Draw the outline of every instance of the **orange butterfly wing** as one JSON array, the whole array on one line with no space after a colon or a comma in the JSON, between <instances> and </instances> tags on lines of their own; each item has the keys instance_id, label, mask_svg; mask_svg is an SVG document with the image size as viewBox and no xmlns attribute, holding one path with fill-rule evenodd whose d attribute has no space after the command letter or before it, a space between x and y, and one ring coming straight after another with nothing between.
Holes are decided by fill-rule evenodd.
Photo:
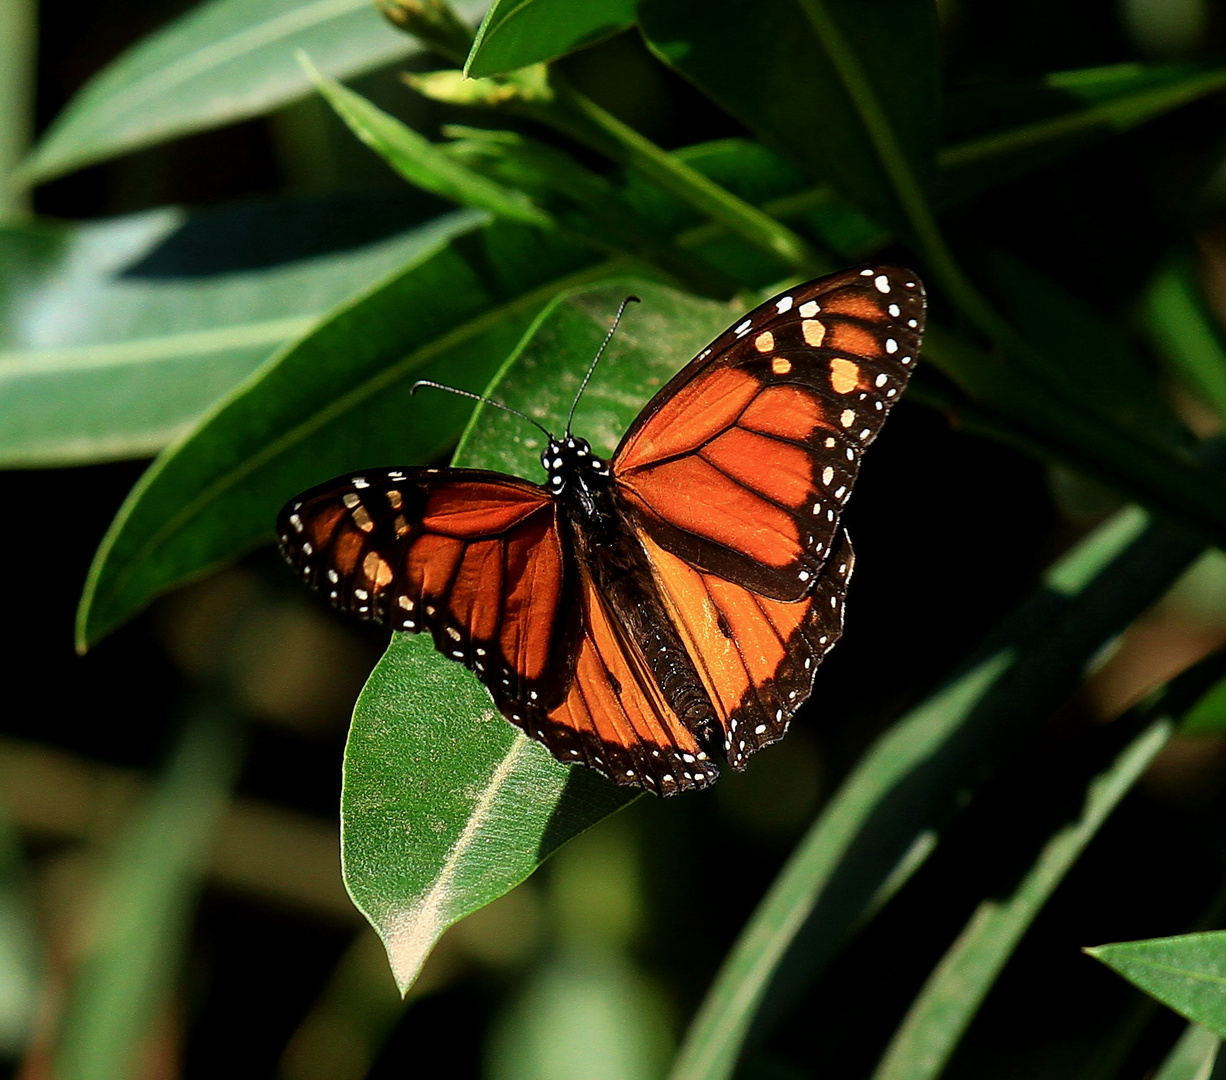
<instances>
[{"instance_id":1,"label":"orange butterfly wing","mask_svg":"<svg viewBox=\"0 0 1226 1080\"><path fill-rule=\"evenodd\" d=\"M336 480L306 492L283 509L277 523L282 551L301 576L342 611L404 631L430 630L439 652L470 667L489 688L502 713L519 722L530 708L562 699L572 679L575 628L572 571L562 546L555 501L539 486L501 474L476 470L392 469Z\"/></svg>"},{"instance_id":2,"label":"orange butterfly wing","mask_svg":"<svg viewBox=\"0 0 1226 1080\"><path fill-rule=\"evenodd\" d=\"M807 595L828 559L863 454L906 384L917 357L924 315L924 289L908 270L876 267L830 276L778 295L727 331L657 394L625 435L612 461L627 516L661 547L689 563L772 599L795 600Z\"/></svg>"},{"instance_id":3,"label":"orange butterfly wing","mask_svg":"<svg viewBox=\"0 0 1226 1080\"><path fill-rule=\"evenodd\" d=\"M616 615L584 569L579 592L583 611L582 636L570 689L563 703L551 710L530 712L524 730L542 742L563 762L583 762L619 784L643 787L663 796L710 784L719 773L693 732L682 723L649 671L641 653L627 637Z\"/></svg>"}]
</instances>

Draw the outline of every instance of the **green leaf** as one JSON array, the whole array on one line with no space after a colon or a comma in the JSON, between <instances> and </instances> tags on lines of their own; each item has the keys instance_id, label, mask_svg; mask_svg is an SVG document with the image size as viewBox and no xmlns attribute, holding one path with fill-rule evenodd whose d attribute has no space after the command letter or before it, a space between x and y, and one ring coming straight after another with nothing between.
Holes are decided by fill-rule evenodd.
<instances>
[{"instance_id":1,"label":"green leaf","mask_svg":"<svg viewBox=\"0 0 1226 1080\"><path fill-rule=\"evenodd\" d=\"M464 69L465 75L473 78L500 75L531 64L555 59L607 37L631 25L635 17L635 0L495 0L481 24Z\"/></svg>"},{"instance_id":2,"label":"green leaf","mask_svg":"<svg viewBox=\"0 0 1226 1080\"><path fill-rule=\"evenodd\" d=\"M873 1075L873 1080L931 1080L940 1075L970 1022L1001 970L1040 910L1114 808L1169 739L1173 728L1169 716L1152 722L1122 750L1109 766L1089 781L1078 818L1057 830L1047 841L1029 871L1007 897L986 899L975 910L959 937L941 959L910 1008Z\"/></svg>"},{"instance_id":3,"label":"green leaf","mask_svg":"<svg viewBox=\"0 0 1226 1080\"><path fill-rule=\"evenodd\" d=\"M53 1074L62 1080L122 1080L135 1074L137 1053L154 1019L164 1009L180 959L213 834L240 762L232 718L210 705L200 705L184 732L166 771L121 837L105 869L93 922L94 935L71 989L61 1024Z\"/></svg>"},{"instance_id":4,"label":"green leaf","mask_svg":"<svg viewBox=\"0 0 1226 1080\"><path fill-rule=\"evenodd\" d=\"M640 24L649 44L662 58L777 151L793 160L815 179L831 183L846 200L906 236L914 221L907 200L916 198L932 168L936 144L938 49L933 7L920 0L894 0L866 5L850 0L768 0L752 5L725 3L715 12L701 0L643 0L639 9Z\"/></svg>"},{"instance_id":5,"label":"green leaf","mask_svg":"<svg viewBox=\"0 0 1226 1080\"><path fill-rule=\"evenodd\" d=\"M941 825L957 810L957 801L991 775L992 767L1072 693L1101 649L1158 597L1194 559L1198 548L1183 539L1152 528L1142 531L1143 516L1127 511L1090 536L1052 569L1046 586L988 636L977 656L939 692L899 721L862 759L798 846L734 945L688 1032L671 1075L672 1080L713 1080L731 1075L752 1025L765 1023L760 1013L766 1001L777 1002L828 964L849 933L898 889L935 846Z\"/></svg>"},{"instance_id":6,"label":"green leaf","mask_svg":"<svg viewBox=\"0 0 1226 1080\"><path fill-rule=\"evenodd\" d=\"M369 226L352 208L328 200L315 204L282 204L190 217L178 210L162 210L79 227L52 223L0 229L0 467L22 467L72 464L155 454L289 340L306 333L326 310L453 234L470 230L477 219L463 212L362 246L270 261L269 265L239 269L224 260L210 272L201 272L227 239L244 252L258 239L284 230L320 228L321 213L335 235Z\"/></svg>"},{"instance_id":7,"label":"green leaf","mask_svg":"<svg viewBox=\"0 0 1226 1080\"><path fill-rule=\"evenodd\" d=\"M653 1080L663 1074L669 1059L669 1001L618 951L576 948L548 960L520 992L494 1028L485 1076L493 1080Z\"/></svg>"},{"instance_id":8,"label":"green leaf","mask_svg":"<svg viewBox=\"0 0 1226 1080\"><path fill-rule=\"evenodd\" d=\"M1226 930L1091 947L1084 950L1150 995L1190 1020L1200 1024L1220 1037L1226 1037Z\"/></svg>"},{"instance_id":9,"label":"green leaf","mask_svg":"<svg viewBox=\"0 0 1226 1080\"><path fill-rule=\"evenodd\" d=\"M78 616L78 645L86 647L130 617L153 596L270 538L277 509L297 492L332 475L366 465L429 461L453 441L464 420L465 406L453 396L423 404L408 394L415 379L429 377L479 391L539 310L561 287L604 274L587 253L552 241L537 230L497 223L454 238L443 237L409 264L331 313L314 330L273 358L157 459L125 502L95 558Z\"/></svg>"},{"instance_id":10,"label":"green leaf","mask_svg":"<svg viewBox=\"0 0 1226 1080\"><path fill-rule=\"evenodd\" d=\"M533 205L521 192L502 186L467 168L423 136L357 94L323 75L302 55L300 59L321 93L355 134L409 181L427 191L462 204L489 211L508 220L550 229L554 224L548 215Z\"/></svg>"},{"instance_id":11,"label":"green leaf","mask_svg":"<svg viewBox=\"0 0 1226 1080\"><path fill-rule=\"evenodd\" d=\"M447 926L523 881L556 846L634 797L584 767L565 767L499 716L474 676L436 652L428 638L396 634L357 705L346 755L343 824L346 879L350 892L385 941L398 984L406 990L437 937ZM575 412L575 429L607 456L650 395L736 316L731 307L693 298L644 279L629 279L564 293L546 309L486 392L558 432L564 428L571 401L620 301L631 291L642 297L643 305L629 310ZM517 416L479 406L456 457L457 463L539 479L540 434Z\"/></svg>"},{"instance_id":12,"label":"green leaf","mask_svg":"<svg viewBox=\"0 0 1226 1080\"><path fill-rule=\"evenodd\" d=\"M1158 384L1153 363L1147 364L1121 333L1076 296L1002 251L994 259L993 272L1015 326L1022 327L1025 338L1034 345L1033 361L1046 382L1087 407L1092 402L1095 410L1141 435L1162 437L1167 443L1189 445L1193 441Z\"/></svg>"},{"instance_id":13,"label":"green leaf","mask_svg":"<svg viewBox=\"0 0 1226 1080\"><path fill-rule=\"evenodd\" d=\"M940 168L939 201L948 206L995 185L1051 163L1087 145L1093 139L1128 129L1226 87L1226 69L1202 65L1142 64L1131 63L1053 73L1031 81L1006 83L948 95L945 114L948 143L937 157Z\"/></svg>"},{"instance_id":14,"label":"green leaf","mask_svg":"<svg viewBox=\"0 0 1226 1080\"><path fill-rule=\"evenodd\" d=\"M321 70L336 77L354 76L421 50L414 40L389 25L368 0L209 0L130 49L87 84L53 124L19 172L23 180L37 183L88 164L177 136L261 114L308 94L312 84L295 59L296 50L308 50ZM481 0L461 0L459 7L466 16L476 15Z\"/></svg>"},{"instance_id":15,"label":"green leaf","mask_svg":"<svg viewBox=\"0 0 1226 1080\"><path fill-rule=\"evenodd\" d=\"M1146 328L1153 346L1181 381L1215 410L1219 417L1226 418L1226 352L1216 320L1207 309L1194 268L1187 256L1170 260L1154 275L1144 299L1143 312Z\"/></svg>"},{"instance_id":16,"label":"green leaf","mask_svg":"<svg viewBox=\"0 0 1226 1080\"><path fill-rule=\"evenodd\" d=\"M1158 1072L1153 1075L1153 1080L1210 1080L1220 1049L1221 1041L1216 1035L1199 1025L1191 1024L1186 1029L1163 1063Z\"/></svg>"},{"instance_id":17,"label":"green leaf","mask_svg":"<svg viewBox=\"0 0 1226 1080\"><path fill-rule=\"evenodd\" d=\"M634 797L586 769L568 769L502 718L479 683L463 667L439 659L428 636L397 634L364 689L357 706L346 749L341 810L343 874L351 896L383 940L400 992L407 992L439 935L450 925L522 882L557 846Z\"/></svg>"},{"instance_id":18,"label":"green leaf","mask_svg":"<svg viewBox=\"0 0 1226 1080\"><path fill-rule=\"evenodd\" d=\"M5 812L0 814L0 1056L10 1060L22 1060L36 1033L39 1005L44 999L43 946L32 894L30 875L18 830Z\"/></svg>"}]
</instances>

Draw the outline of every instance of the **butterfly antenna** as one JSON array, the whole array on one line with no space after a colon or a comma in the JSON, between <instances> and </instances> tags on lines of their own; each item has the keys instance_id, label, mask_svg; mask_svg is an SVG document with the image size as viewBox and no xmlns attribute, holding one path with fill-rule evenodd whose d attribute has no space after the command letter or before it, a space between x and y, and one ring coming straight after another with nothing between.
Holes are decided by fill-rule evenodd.
<instances>
[{"instance_id":1,"label":"butterfly antenna","mask_svg":"<svg viewBox=\"0 0 1226 1080\"><path fill-rule=\"evenodd\" d=\"M411 396L415 394L419 388L424 386L441 390L472 399L485 404L493 406L520 417L537 427L548 439L552 440L553 436L547 429L533 418L518 410L488 397L429 380L417 380L410 389Z\"/></svg>"},{"instance_id":2,"label":"butterfly antenna","mask_svg":"<svg viewBox=\"0 0 1226 1080\"><path fill-rule=\"evenodd\" d=\"M566 428L566 438L571 435L571 425L576 407L602 355L617 329L626 308L630 302L640 303L642 298L632 295L626 297L621 303L611 326L604 340L599 348L584 377L572 404L568 417Z\"/></svg>"}]
</instances>

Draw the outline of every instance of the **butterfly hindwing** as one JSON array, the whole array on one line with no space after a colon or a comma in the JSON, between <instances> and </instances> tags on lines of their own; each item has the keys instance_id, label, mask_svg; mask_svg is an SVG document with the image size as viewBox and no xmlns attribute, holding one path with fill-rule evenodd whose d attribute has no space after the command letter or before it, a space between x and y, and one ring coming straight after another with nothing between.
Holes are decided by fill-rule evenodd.
<instances>
[{"instance_id":1,"label":"butterfly hindwing","mask_svg":"<svg viewBox=\"0 0 1226 1080\"><path fill-rule=\"evenodd\" d=\"M530 705L555 702L563 696L571 680L576 607L570 601L572 572L563 551L555 501L539 486L496 473L475 470L375 469L313 488L285 507L277 523L283 553L300 574L339 610L404 631L430 630L439 652L470 667L489 688L502 712L510 718L522 716Z\"/></svg>"},{"instance_id":2,"label":"butterfly hindwing","mask_svg":"<svg viewBox=\"0 0 1226 1080\"><path fill-rule=\"evenodd\" d=\"M924 315L923 286L907 271L886 266L846 272L792 289L763 304L713 342L655 396L623 438L612 463L625 513L661 546L687 562L778 601L799 599L811 590L838 537L841 512L857 476L862 452L877 435L888 411L906 385L917 356Z\"/></svg>"},{"instance_id":3,"label":"butterfly hindwing","mask_svg":"<svg viewBox=\"0 0 1226 1080\"><path fill-rule=\"evenodd\" d=\"M574 666L574 675L567 697L553 709L532 709L522 726L529 735L543 742L560 761L587 764L618 784L642 787L657 794L667 795L710 784L719 774L693 732L682 723L604 597L585 569L580 576L579 598L583 614L582 636Z\"/></svg>"},{"instance_id":4,"label":"butterfly hindwing","mask_svg":"<svg viewBox=\"0 0 1226 1080\"><path fill-rule=\"evenodd\" d=\"M854 567L854 556L847 535L841 532L825 570L807 596L792 602L774 600L695 568L643 537L660 591L713 704L722 735L722 748L732 768L742 769L752 753L782 738L798 708L809 697L818 665L842 635L846 589Z\"/></svg>"}]
</instances>

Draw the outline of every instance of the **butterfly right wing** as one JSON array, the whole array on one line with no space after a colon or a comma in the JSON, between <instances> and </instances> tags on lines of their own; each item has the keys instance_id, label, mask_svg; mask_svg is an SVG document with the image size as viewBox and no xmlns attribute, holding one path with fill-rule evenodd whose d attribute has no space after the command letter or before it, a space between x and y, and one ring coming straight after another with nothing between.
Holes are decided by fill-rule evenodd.
<instances>
[{"instance_id":1,"label":"butterfly right wing","mask_svg":"<svg viewBox=\"0 0 1226 1080\"><path fill-rule=\"evenodd\" d=\"M315 487L285 506L277 521L282 552L305 580L340 610L408 632L431 631L438 652L471 668L490 690L501 713L519 725L530 708L555 705L564 697L571 682L576 636L573 588L557 520L558 506L544 488L499 473L459 469L433 470L407 468L369 471Z\"/></svg>"}]
</instances>

